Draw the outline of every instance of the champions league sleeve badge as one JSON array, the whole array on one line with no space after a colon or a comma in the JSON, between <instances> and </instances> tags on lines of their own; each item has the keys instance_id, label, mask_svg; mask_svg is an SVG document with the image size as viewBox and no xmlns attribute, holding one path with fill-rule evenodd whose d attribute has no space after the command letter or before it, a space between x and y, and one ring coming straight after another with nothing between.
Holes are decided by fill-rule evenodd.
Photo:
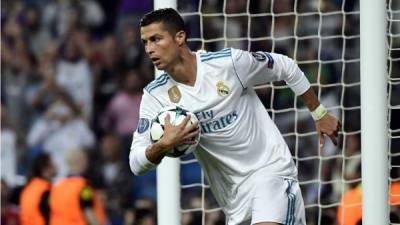
<instances>
[{"instance_id":1,"label":"champions league sleeve badge","mask_svg":"<svg viewBox=\"0 0 400 225\"><path fill-rule=\"evenodd\" d=\"M174 103L178 103L180 101L181 97L181 93L177 86L175 85L168 90L169 99Z\"/></svg>"},{"instance_id":2,"label":"champions league sleeve badge","mask_svg":"<svg viewBox=\"0 0 400 225\"><path fill-rule=\"evenodd\" d=\"M267 52L251 52L252 56L258 61L263 62L261 61L266 61L267 57L268 58L267 67L270 69L272 69L274 64L274 60L272 56Z\"/></svg>"},{"instance_id":3,"label":"champions league sleeve badge","mask_svg":"<svg viewBox=\"0 0 400 225\"><path fill-rule=\"evenodd\" d=\"M266 57L263 53L259 52L251 52L252 56L258 61L265 61L266 59Z\"/></svg>"},{"instance_id":4,"label":"champions league sleeve badge","mask_svg":"<svg viewBox=\"0 0 400 225\"><path fill-rule=\"evenodd\" d=\"M139 134L143 133L148 130L150 123L149 119L144 118L140 118L138 123L138 127L137 130Z\"/></svg>"}]
</instances>

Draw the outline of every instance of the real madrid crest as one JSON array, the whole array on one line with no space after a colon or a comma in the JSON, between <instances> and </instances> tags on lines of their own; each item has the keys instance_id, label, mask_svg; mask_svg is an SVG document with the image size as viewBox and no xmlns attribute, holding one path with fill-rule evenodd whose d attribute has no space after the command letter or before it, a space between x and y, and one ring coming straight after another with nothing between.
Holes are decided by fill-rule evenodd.
<instances>
[{"instance_id":1,"label":"real madrid crest","mask_svg":"<svg viewBox=\"0 0 400 225\"><path fill-rule=\"evenodd\" d=\"M224 81L218 81L216 85L217 89L217 92L219 96L223 97L228 95L230 90L229 91L229 87L222 82Z\"/></svg>"},{"instance_id":2,"label":"real madrid crest","mask_svg":"<svg viewBox=\"0 0 400 225\"><path fill-rule=\"evenodd\" d=\"M169 89L168 92L169 97L172 102L177 103L179 102L181 98L181 94L180 91L176 85L175 85Z\"/></svg>"}]
</instances>

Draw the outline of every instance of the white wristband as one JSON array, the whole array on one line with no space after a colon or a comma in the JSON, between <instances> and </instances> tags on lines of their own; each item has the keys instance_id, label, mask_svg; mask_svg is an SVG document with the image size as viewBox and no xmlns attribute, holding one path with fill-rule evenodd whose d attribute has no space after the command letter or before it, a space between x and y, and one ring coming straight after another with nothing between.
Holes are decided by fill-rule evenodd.
<instances>
[{"instance_id":1,"label":"white wristband","mask_svg":"<svg viewBox=\"0 0 400 225\"><path fill-rule=\"evenodd\" d=\"M311 114L314 120L317 121L319 120L326 115L328 111L327 110L321 103L315 110L311 112Z\"/></svg>"}]
</instances>

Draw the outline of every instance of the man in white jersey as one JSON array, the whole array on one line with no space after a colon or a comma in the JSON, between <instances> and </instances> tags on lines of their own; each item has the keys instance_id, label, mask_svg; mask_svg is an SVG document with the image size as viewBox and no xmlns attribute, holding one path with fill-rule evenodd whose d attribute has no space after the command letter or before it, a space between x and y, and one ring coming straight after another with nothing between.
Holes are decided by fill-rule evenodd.
<instances>
[{"instance_id":1,"label":"man in white jersey","mask_svg":"<svg viewBox=\"0 0 400 225\"><path fill-rule=\"evenodd\" d=\"M204 170L214 195L227 217L227 225L247 224L260 224L264 225L291 224L305 225L304 205L297 179L297 171L289 150L282 136L254 91L253 86L272 81L285 80L292 90L302 98L314 117L321 147L324 143L324 135L328 135L336 145L337 133L341 125L319 102L309 83L294 61L283 55L264 52L250 52L229 48L217 52L201 53L194 53L187 47L183 20L175 10L169 8L156 10L145 15L141 21L141 38L147 53L157 68L166 72L145 87L140 108L140 122L134 134L130 155L130 167L134 174L139 175L157 166L172 147L191 142L191 138L198 134L200 126L202 135L199 145L194 154ZM152 145L149 133L150 121L157 115L161 108L169 105L177 105L194 113L200 122L187 127L188 117L179 126L172 126L167 115L164 136L157 142Z\"/></svg>"}]
</instances>

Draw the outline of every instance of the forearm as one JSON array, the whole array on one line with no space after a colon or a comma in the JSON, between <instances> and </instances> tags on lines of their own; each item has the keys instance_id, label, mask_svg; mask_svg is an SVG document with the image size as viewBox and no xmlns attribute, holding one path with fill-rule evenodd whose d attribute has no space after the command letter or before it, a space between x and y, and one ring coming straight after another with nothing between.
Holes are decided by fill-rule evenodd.
<instances>
[{"instance_id":1,"label":"forearm","mask_svg":"<svg viewBox=\"0 0 400 225\"><path fill-rule=\"evenodd\" d=\"M168 151L169 151L170 147L166 146L159 142L158 142L151 145L147 148L145 153L148 160L153 163L158 165L165 156Z\"/></svg>"},{"instance_id":2,"label":"forearm","mask_svg":"<svg viewBox=\"0 0 400 225\"><path fill-rule=\"evenodd\" d=\"M337 138L338 136L338 130L340 129L341 125L340 121L332 115L328 113L327 109L320 103L314 91L310 88L300 96L303 101L308 108L315 122L320 144L321 149L324 145L325 141L324 140L324 135L328 135L331 139L336 146L338 142Z\"/></svg>"},{"instance_id":3,"label":"forearm","mask_svg":"<svg viewBox=\"0 0 400 225\"><path fill-rule=\"evenodd\" d=\"M131 148L130 157L130 165L132 172L136 175L141 175L154 168L158 165L165 156L167 152L167 148L158 142L153 144L152 144L147 147L138 146L134 146Z\"/></svg>"},{"instance_id":4,"label":"forearm","mask_svg":"<svg viewBox=\"0 0 400 225\"><path fill-rule=\"evenodd\" d=\"M320 103L315 93L312 88L311 86L308 90L301 95L300 96L300 97L304 103L308 108L310 112L314 111L320 104Z\"/></svg>"}]
</instances>

